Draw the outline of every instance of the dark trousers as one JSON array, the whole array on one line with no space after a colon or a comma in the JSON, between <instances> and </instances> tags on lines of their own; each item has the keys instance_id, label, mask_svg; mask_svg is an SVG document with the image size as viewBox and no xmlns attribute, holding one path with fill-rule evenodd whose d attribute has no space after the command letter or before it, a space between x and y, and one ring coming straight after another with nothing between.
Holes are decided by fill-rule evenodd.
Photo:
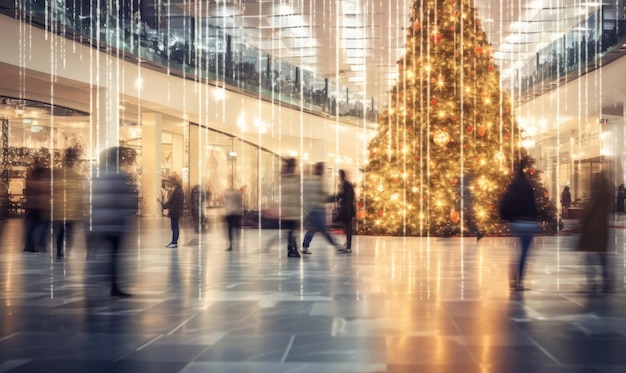
<instances>
[{"instance_id":1,"label":"dark trousers","mask_svg":"<svg viewBox=\"0 0 626 373\"><path fill-rule=\"evenodd\" d=\"M516 222L518 221L509 223L510 231L519 238L520 246L520 257L518 263L516 276L514 278L516 281L516 285L521 285L523 280L526 261L530 246L534 236L539 230L539 225L534 222Z\"/></svg>"},{"instance_id":2,"label":"dark trousers","mask_svg":"<svg viewBox=\"0 0 626 373\"><path fill-rule=\"evenodd\" d=\"M287 244L288 242L288 251L295 250L297 249L297 244L295 232L296 227L298 222L295 220L282 220L281 223L281 228L288 231Z\"/></svg>"},{"instance_id":3,"label":"dark trousers","mask_svg":"<svg viewBox=\"0 0 626 373\"><path fill-rule=\"evenodd\" d=\"M591 287L595 287L598 273L597 267L600 266L601 275L603 288L602 287L603 291L610 291L612 287L611 279L609 273L607 256L607 252L588 252L587 255L587 269L586 274L588 283Z\"/></svg>"},{"instance_id":4,"label":"dark trousers","mask_svg":"<svg viewBox=\"0 0 626 373\"><path fill-rule=\"evenodd\" d=\"M115 291L116 290L120 290L118 285L119 273L119 252L122 240L122 235L114 233L108 233L100 236L102 240L106 243L110 245L111 251L109 266L109 274L111 282L111 289Z\"/></svg>"},{"instance_id":5,"label":"dark trousers","mask_svg":"<svg viewBox=\"0 0 626 373\"><path fill-rule=\"evenodd\" d=\"M24 240L25 244L24 251L46 251L47 237L49 226L49 221L42 220L39 214L33 214L31 215L27 215L25 222L25 229Z\"/></svg>"},{"instance_id":6,"label":"dark trousers","mask_svg":"<svg viewBox=\"0 0 626 373\"><path fill-rule=\"evenodd\" d=\"M346 249L351 249L352 233L353 235L352 219L348 220L345 220L341 222L343 226L345 232L346 238Z\"/></svg>"},{"instance_id":7,"label":"dark trousers","mask_svg":"<svg viewBox=\"0 0 626 373\"><path fill-rule=\"evenodd\" d=\"M72 244L73 240L73 234L74 222L70 221L55 221L53 224L53 228L57 251L57 255L64 255L64 242L65 244L65 248L69 248Z\"/></svg>"},{"instance_id":8,"label":"dark trousers","mask_svg":"<svg viewBox=\"0 0 626 373\"><path fill-rule=\"evenodd\" d=\"M237 214L238 215L228 215L225 217L227 224L227 231L229 243L229 248L233 248L238 245L239 234L240 232L239 227L240 225L241 215Z\"/></svg>"},{"instance_id":9,"label":"dark trousers","mask_svg":"<svg viewBox=\"0 0 626 373\"><path fill-rule=\"evenodd\" d=\"M309 229L306 233L304 238L303 245L304 248L308 248L313 238L316 233L321 233L324 237L331 245L336 246L336 244L334 240L328 231L325 220L325 210L320 208L321 209L315 209L309 213Z\"/></svg>"},{"instance_id":10,"label":"dark trousers","mask_svg":"<svg viewBox=\"0 0 626 373\"><path fill-rule=\"evenodd\" d=\"M179 237L179 231L180 233L179 226L179 217L170 217L171 223L172 236L172 240L171 243L177 244Z\"/></svg>"}]
</instances>

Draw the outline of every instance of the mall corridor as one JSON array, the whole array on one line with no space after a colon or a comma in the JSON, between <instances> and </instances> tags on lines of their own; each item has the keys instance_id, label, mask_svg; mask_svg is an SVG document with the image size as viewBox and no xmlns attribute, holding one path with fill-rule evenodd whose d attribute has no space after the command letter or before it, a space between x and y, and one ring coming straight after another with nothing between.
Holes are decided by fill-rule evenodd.
<instances>
[{"instance_id":1,"label":"mall corridor","mask_svg":"<svg viewBox=\"0 0 626 373\"><path fill-rule=\"evenodd\" d=\"M0 256L0 372L151 372L244 372L267 373L296 372L351 372L356 373L411 372L626 372L626 285L624 276L626 219L622 215L614 221L615 250L611 251L616 290L606 295L587 291L581 254L573 251L575 235L537 237L530 259L526 284L528 291L510 293L508 286L508 264L516 249L515 239L487 237L477 243L475 238L418 238L355 236L352 255L338 255L320 239L312 241L311 254L300 259L287 258L283 243L274 240L278 231L245 229L239 251L226 252L225 234L215 219L209 232L195 237L191 228L183 226L179 249L168 249L169 221L165 218L143 218L126 251L124 288L135 296L124 299L111 299L105 273L106 253L99 250L93 259L86 260L85 242L81 235L64 260L58 260L50 253L22 253L20 219L8 220Z\"/></svg>"}]
</instances>

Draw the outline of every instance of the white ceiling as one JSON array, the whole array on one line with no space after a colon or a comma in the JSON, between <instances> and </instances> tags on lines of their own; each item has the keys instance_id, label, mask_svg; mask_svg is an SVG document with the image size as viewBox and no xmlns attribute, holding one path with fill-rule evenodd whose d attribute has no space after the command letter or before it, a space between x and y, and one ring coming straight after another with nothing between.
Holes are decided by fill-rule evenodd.
<instances>
[{"instance_id":1,"label":"white ceiling","mask_svg":"<svg viewBox=\"0 0 626 373\"><path fill-rule=\"evenodd\" d=\"M378 103L384 102L386 93L395 80L397 69L396 62L404 53L405 28L409 26L409 10L413 4L412 0L389 1L357 0L211 0L196 2L181 0L169 0L171 15L190 15L211 26L224 29L233 39L258 48L294 65L303 67L339 83L365 99L374 97ZM495 51L494 56L503 73L516 64L522 64L534 55L537 51L562 35L583 19L588 13L597 9L599 3L576 0L477 0L476 8L483 27Z\"/></svg>"}]
</instances>

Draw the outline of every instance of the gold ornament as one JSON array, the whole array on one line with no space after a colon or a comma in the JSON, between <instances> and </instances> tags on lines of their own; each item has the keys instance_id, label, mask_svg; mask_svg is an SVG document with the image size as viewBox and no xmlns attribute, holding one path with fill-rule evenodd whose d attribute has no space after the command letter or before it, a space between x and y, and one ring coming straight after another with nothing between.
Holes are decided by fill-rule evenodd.
<instances>
[{"instance_id":1,"label":"gold ornament","mask_svg":"<svg viewBox=\"0 0 626 373\"><path fill-rule=\"evenodd\" d=\"M433 136L433 142L440 147L442 147L448 144L450 140L450 135L446 132L442 130L436 130Z\"/></svg>"}]
</instances>

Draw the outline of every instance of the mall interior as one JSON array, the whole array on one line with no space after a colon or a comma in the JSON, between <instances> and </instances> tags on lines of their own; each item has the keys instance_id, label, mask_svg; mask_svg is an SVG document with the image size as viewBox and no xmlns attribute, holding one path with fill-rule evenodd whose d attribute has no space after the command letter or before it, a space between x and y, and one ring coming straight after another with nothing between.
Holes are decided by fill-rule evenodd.
<instances>
[{"instance_id":1,"label":"mall interior","mask_svg":"<svg viewBox=\"0 0 626 373\"><path fill-rule=\"evenodd\" d=\"M0 256L0 372L514 372L616 372L626 370L626 220L624 212L626 97L626 20L623 0L608 3L573 0L474 1L473 5L492 46L501 76L501 89L511 98L523 145L534 159L550 199L558 206L562 190L569 186L573 203L558 234L538 236L533 240L524 292L509 291L509 265L516 260L519 244L514 237L409 237L355 236L351 255L339 255L318 236L311 245L312 255L287 259L283 231L264 225L263 215L280 204L280 173L286 158L296 158L300 176L311 175L314 163L325 162L325 188L335 195L338 169L345 170L359 195L370 139L377 133L379 113L390 104L389 88L397 81L413 1L325 0L143 0L120 1L72 0L0 0L0 132L2 180L9 198ZM138 156L129 172L140 193L139 215L123 251L123 286L133 297L113 298L109 295L106 249L89 256L90 236L79 228L61 261L51 251L23 253L26 179L35 159L43 155L60 167L65 149L79 145L79 172L89 179L103 150L113 146L131 147ZM613 284L611 293L598 293L589 278L595 267L576 247L578 220L591 197L592 181L601 170L609 173L618 202L610 216L609 265ZM159 201L165 181L179 175L187 196L195 185L205 192L208 229L197 234L183 218L178 249L165 248L172 231ZM243 195L243 221L238 248L230 253L223 223L224 191L237 188ZM340 244L345 239L341 231L330 231Z\"/></svg>"}]
</instances>

